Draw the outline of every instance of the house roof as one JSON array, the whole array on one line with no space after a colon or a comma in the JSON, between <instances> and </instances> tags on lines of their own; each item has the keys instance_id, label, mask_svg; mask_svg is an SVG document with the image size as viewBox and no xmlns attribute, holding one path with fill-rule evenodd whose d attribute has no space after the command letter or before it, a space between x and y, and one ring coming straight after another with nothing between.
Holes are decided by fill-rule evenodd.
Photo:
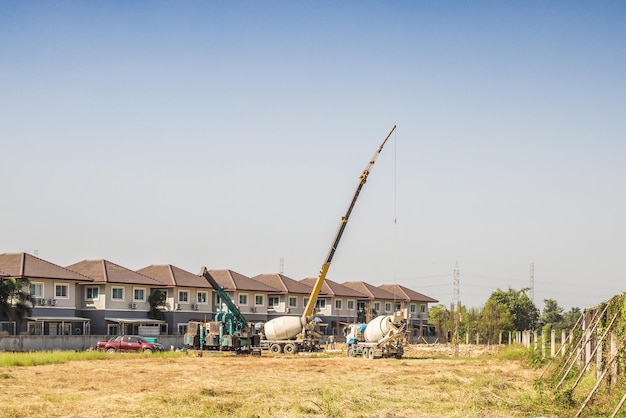
<instances>
[{"instance_id":1,"label":"house roof","mask_svg":"<svg viewBox=\"0 0 626 418\"><path fill-rule=\"evenodd\" d=\"M69 280L81 282L91 282L92 279L83 275L26 253L8 253L0 254L0 269L7 277L44 279L52 279Z\"/></svg>"},{"instance_id":2,"label":"house roof","mask_svg":"<svg viewBox=\"0 0 626 418\"><path fill-rule=\"evenodd\" d=\"M228 269L220 269L216 270L209 270L209 272L219 285L223 287L227 291L243 290L252 291L256 291L276 293L280 293L280 290L259 281L250 278L241 274Z\"/></svg>"},{"instance_id":3,"label":"house roof","mask_svg":"<svg viewBox=\"0 0 626 418\"><path fill-rule=\"evenodd\" d=\"M66 267L71 270L92 278L95 283L109 283L122 284L143 285L161 287L166 285L165 283L137 272L131 270L106 260L85 260Z\"/></svg>"},{"instance_id":4,"label":"house roof","mask_svg":"<svg viewBox=\"0 0 626 418\"><path fill-rule=\"evenodd\" d=\"M136 272L155 279L168 285L182 287L207 288L213 288L203 276L197 275L194 274L170 264L165 265L151 265L141 269Z\"/></svg>"},{"instance_id":5,"label":"house roof","mask_svg":"<svg viewBox=\"0 0 626 418\"><path fill-rule=\"evenodd\" d=\"M398 298L393 294L384 289L375 286L363 281L348 281L348 282L341 283L345 286L355 290L368 296L368 299L375 300L373 299L382 300L394 300Z\"/></svg>"},{"instance_id":6,"label":"house roof","mask_svg":"<svg viewBox=\"0 0 626 418\"><path fill-rule=\"evenodd\" d=\"M340 297L345 297L366 298L366 295L358 291L333 281L328 279L325 279L320 292L320 296L333 297L331 296ZM299 281L311 287L315 285L317 278L306 278Z\"/></svg>"},{"instance_id":7,"label":"house roof","mask_svg":"<svg viewBox=\"0 0 626 418\"><path fill-rule=\"evenodd\" d=\"M278 290L282 293L311 294L312 289L310 286L278 273L272 274L263 274L255 276L251 279L261 282Z\"/></svg>"},{"instance_id":8,"label":"house roof","mask_svg":"<svg viewBox=\"0 0 626 418\"><path fill-rule=\"evenodd\" d=\"M378 286L378 287L389 292L389 293L393 294L395 299L408 301L425 302L432 303L436 303L439 301L432 298L398 284L386 284Z\"/></svg>"}]
</instances>

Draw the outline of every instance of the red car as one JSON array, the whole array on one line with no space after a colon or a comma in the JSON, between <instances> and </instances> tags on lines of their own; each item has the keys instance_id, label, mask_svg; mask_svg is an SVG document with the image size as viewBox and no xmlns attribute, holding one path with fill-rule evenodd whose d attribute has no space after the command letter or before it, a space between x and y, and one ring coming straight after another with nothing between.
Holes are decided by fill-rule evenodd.
<instances>
[{"instance_id":1,"label":"red car","mask_svg":"<svg viewBox=\"0 0 626 418\"><path fill-rule=\"evenodd\" d=\"M139 352L152 353L158 351L163 351L163 347L160 343L151 342L140 336L134 336L127 335L123 336L118 336L107 341L98 341L96 348L101 351L106 351L107 353L124 352Z\"/></svg>"}]
</instances>

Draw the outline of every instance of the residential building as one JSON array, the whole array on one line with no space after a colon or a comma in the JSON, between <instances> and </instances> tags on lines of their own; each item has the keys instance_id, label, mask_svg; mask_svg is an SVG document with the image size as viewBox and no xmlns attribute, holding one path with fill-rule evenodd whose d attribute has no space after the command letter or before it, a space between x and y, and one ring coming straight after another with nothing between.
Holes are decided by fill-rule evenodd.
<instances>
[{"instance_id":1,"label":"residential building","mask_svg":"<svg viewBox=\"0 0 626 418\"><path fill-rule=\"evenodd\" d=\"M26 333L34 335L68 335L90 333L90 318L82 316L80 306L77 306L76 297L82 286L92 283L92 279L83 275L26 253L0 253L0 269L6 277L27 279L31 282L29 291L33 304L31 315L25 318L26 324L21 324L5 319L0 319L0 332L8 334Z\"/></svg>"},{"instance_id":2,"label":"residential building","mask_svg":"<svg viewBox=\"0 0 626 418\"><path fill-rule=\"evenodd\" d=\"M311 293L312 287L288 277L282 274L274 273L276 274L263 274L255 276L252 279L278 290L276 292L268 294L268 320L278 316L289 315L301 316L306 305L305 301Z\"/></svg>"},{"instance_id":3,"label":"residential building","mask_svg":"<svg viewBox=\"0 0 626 418\"><path fill-rule=\"evenodd\" d=\"M164 311L165 320L171 332L183 335L187 330L187 325L190 320L202 321L213 316L215 311L213 302L214 298L212 285L202 276L194 274L172 265L153 265L137 270L137 272L157 280L167 285L164 305L160 308Z\"/></svg>"},{"instance_id":4,"label":"residential building","mask_svg":"<svg viewBox=\"0 0 626 418\"><path fill-rule=\"evenodd\" d=\"M412 342L430 342L435 333L435 326L428 323L428 303L438 303L438 300L436 300L399 284L385 284L378 287L392 294L394 298L398 302L409 318L408 323L408 331L411 336Z\"/></svg>"},{"instance_id":5,"label":"residential building","mask_svg":"<svg viewBox=\"0 0 626 418\"><path fill-rule=\"evenodd\" d=\"M80 307L80 311L83 316L91 319L92 327L92 334L112 335L127 334L157 335L161 333L169 333L166 320L148 318L148 313L151 309L150 296L154 291L165 291L173 286L169 285L106 260L85 260L65 267L69 270L79 273L92 279L89 283L79 286L76 300Z\"/></svg>"}]
</instances>

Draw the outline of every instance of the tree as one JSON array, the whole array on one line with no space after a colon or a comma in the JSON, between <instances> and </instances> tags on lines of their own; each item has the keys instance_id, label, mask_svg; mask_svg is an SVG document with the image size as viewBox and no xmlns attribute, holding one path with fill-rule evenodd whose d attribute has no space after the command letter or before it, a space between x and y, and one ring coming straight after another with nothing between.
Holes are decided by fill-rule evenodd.
<instances>
[{"instance_id":1,"label":"tree","mask_svg":"<svg viewBox=\"0 0 626 418\"><path fill-rule=\"evenodd\" d=\"M10 321L16 321L16 332L19 328L20 322L27 316L31 314L33 300L30 294L30 283L28 279L22 278L6 278L0 280L0 317L5 317Z\"/></svg>"},{"instance_id":2,"label":"tree","mask_svg":"<svg viewBox=\"0 0 626 418\"><path fill-rule=\"evenodd\" d=\"M161 320L165 320L165 315L159 307L164 306L166 299L166 295L164 291L159 290L155 290L149 295L148 301L150 305L150 309L148 313L148 318L152 319Z\"/></svg>"},{"instance_id":3,"label":"tree","mask_svg":"<svg viewBox=\"0 0 626 418\"><path fill-rule=\"evenodd\" d=\"M540 319L544 324L548 325L548 324L552 325L560 323L563 321L563 308L559 306L555 299L544 299L544 307L543 312Z\"/></svg>"},{"instance_id":4,"label":"tree","mask_svg":"<svg viewBox=\"0 0 626 418\"><path fill-rule=\"evenodd\" d=\"M492 293L487 303L492 302L504 306L508 312L513 328L506 331L511 331L515 330L520 331L534 329L539 316L539 311L534 304L526 294L529 289L525 288L517 291L509 287L508 291L504 291L500 289Z\"/></svg>"},{"instance_id":5,"label":"tree","mask_svg":"<svg viewBox=\"0 0 626 418\"><path fill-rule=\"evenodd\" d=\"M450 329L450 312L443 304L439 304L430 308L429 313L429 322L434 323L436 328L437 336L438 340L446 339L447 342L447 336Z\"/></svg>"},{"instance_id":6,"label":"tree","mask_svg":"<svg viewBox=\"0 0 626 418\"><path fill-rule=\"evenodd\" d=\"M509 310L507 305L498 301L497 298L491 298L486 302L481 315L481 320L478 326L478 330L483 337L491 344L495 344L500 343L500 335L504 332L513 331L515 328L512 318L512 314Z\"/></svg>"}]
</instances>

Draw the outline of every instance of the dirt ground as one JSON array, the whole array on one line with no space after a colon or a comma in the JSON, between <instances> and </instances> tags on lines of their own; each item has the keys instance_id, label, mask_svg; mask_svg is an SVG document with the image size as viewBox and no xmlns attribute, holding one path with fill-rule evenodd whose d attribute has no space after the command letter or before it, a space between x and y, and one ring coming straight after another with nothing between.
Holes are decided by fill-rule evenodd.
<instances>
[{"instance_id":1,"label":"dirt ground","mask_svg":"<svg viewBox=\"0 0 626 418\"><path fill-rule=\"evenodd\" d=\"M494 348L464 347L472 352L461 359L453 357L453 347L439 346L418 346L408 348L404 360L348 358L343 354L276 356L247 357L218 354L172 358L154 356L150 358L129 354L116 354L105 360L78 361L57 365L0 368L2 406L0 417L74 417L97 416L138 417L395 417L503 417L559 416L544 406L532 386L538 372L517 361L500 361L489 355Z\"/></svg>"}]
</instances>

